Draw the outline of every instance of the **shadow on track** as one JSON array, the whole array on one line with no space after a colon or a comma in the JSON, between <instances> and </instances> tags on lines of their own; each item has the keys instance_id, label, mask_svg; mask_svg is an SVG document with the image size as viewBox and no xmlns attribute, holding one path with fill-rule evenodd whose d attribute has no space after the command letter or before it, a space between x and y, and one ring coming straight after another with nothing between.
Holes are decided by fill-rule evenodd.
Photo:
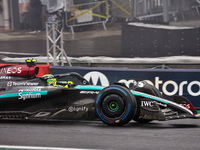
<instances>
[{"instance_id":1,"label":"shadow on track","mask_svg":"<svg viewBox=\"0 0 200 150\"><path fill-rule=\"evenodd\" d=\"M185 123L179 122L177 121L176 123L164 122L166 123L162 122L153 122L144 124L135 122L133 122L133 121L123 126L119 126L119 127L118 126L114 127L112 126L108 126L102 123L101 125L99 122L98 127L107 128L130 128L146 129L170 129L185 128L200 128L200 124L194 123L188 123L188 122L184 124Z\"/></svg>"},{"instance_id":2,"label":"shadow on track","mask_svg":"<svg viewBox=\"0 0 200 150\"><path fill-rule=\"evenodd\" d=\"M171 128L169 129L186 128L200 128L200 124L192 123L193 122L189 123L187 122L184 124L183 122L169 123L171 122L166 123L162 122L153 122L145 124L143 124L132 121L129 123L123 126L109 126L105 124L100 121L90 121L76 120L58 121L48 121L30 120L25 120L21 121L15 120L2 120L1 119L0 124L14 124L21 125L19 124L28 125L43 125L52 126L50 125L66 126L70 125L77 126L91 126L99 128L107 128L105 129L113 128L117 128L115 129L122 128L129 128L148 129L166 129Z\"/></svg>"}]
</instances>

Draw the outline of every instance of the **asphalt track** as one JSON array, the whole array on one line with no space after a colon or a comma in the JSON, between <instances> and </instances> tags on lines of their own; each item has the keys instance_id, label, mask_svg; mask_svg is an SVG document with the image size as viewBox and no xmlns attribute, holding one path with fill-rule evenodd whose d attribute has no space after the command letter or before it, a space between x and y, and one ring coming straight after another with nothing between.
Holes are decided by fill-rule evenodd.
<instances>
[{"instance_id":1,"label":"asphalt track","mask_svg":"<svg viewBox=\"0 0 200 150\"><path fill-rule=\"evenodd\" d=\"M66 148L89 149L119 149L152 150L157 150L155 149L164 150L199 150L200 144L199 140L200 136L200 120L196 119L183 119L181 120L177 120L162 122L154 121L148 124L139 124L133 121L126 125L122 127L114 127L108 126L99 121L76 121L54 122L26 122L6 121L0 122L0 150L2 145L28 146L51 147Z\"/></svg>"},{"instance_id":2,"label":"asphalt track","mask_svg":"<svg viewBox=\"0 0 200 150\"><path fill-rule=\"evenodd\" d=\"M98 37L90 39L75 40L69 41L64 41L64 49L68 56L73 56L77 57L81 56L106 56L119 57L121 54L121 36L117 35L113 36L111 36L100 38L102 37ZM16 40L4 41L0 41L0 55L5 55L11 57L15 57L28 56L26 55L33 56L46 56L47 51L46 44L46 40L39 40L35 39L33 40L29 40L23 39L25 40Z\"/></svg>"}]
</instances>

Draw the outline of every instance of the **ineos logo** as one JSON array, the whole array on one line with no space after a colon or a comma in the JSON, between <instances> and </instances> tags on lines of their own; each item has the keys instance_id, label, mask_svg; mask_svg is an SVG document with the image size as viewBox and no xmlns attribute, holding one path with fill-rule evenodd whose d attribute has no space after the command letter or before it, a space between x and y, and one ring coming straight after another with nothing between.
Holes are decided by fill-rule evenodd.
<instances>
[{"instance_id":1,"label":"ineos logo","mask_svg":"<svg viewBox=\"0 0 200 150\"><path fill-rule=\"evenodd\" d=\"M109 86L109 82L107 78L104 74L101 73L96 71L92 71L92 72L87 73L84 77L88 82L94 85L96 85Z\"/></svg>"},{"instance_id":2,"label":"ineos logo","mask_svg":"<svg viewBox=\"0 0 200 150\"><path fill-rule=\"evenodd\" d=\"M22 67L9 67L7 68L8 67L0 69L0 74L3 74L1 75L6 74L17 74L15 73L20 74L22 71Z\"/></svg>"}]
</instances>

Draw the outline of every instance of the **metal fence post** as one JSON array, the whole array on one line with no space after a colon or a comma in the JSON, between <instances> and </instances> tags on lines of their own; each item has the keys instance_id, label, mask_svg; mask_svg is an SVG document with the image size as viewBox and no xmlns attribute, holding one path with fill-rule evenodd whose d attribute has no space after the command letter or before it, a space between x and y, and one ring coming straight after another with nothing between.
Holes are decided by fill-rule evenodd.
<instances>
[{"instance_id":1,"label":"metal fence post","mask_svg":"<svg viewBox=\"0 0 200 150\"><path fill-rule=\"evenodd\" d=\"M168 22L169 20L169 11L168 4L168 0L162 0L163 2L163 20L164 22Z\"/></svg>"},{"instance_id":2,"label":"metal fence post","mask_svg":"<svg viewBox=\"0 0 200 150\"><path fill-rule=\"evenodd\" d=\"M54 66L61 65L63 66L66 61L69 65L70 66L72 66L65 51L64 52L63 32L63 28L61 24L57 22L50 22L46 23L46 34L47 40L46 38L47 48L47 64L50 64L50 58L54 60L52 62Z\"/></svg>"}]
</instances>

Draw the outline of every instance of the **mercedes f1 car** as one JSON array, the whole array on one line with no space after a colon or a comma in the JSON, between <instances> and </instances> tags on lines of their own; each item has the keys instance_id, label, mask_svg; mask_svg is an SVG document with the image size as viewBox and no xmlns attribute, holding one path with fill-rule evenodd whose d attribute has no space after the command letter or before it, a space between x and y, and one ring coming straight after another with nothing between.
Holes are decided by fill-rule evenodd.
<instances>
[{"instance_id":1,"label":"mercedes f1 car","mask_svg":"<svg viewBox=\"0 0 200 150\"><path fill-rule=\"evenodd\" d=\"M175 96L173 101L163 98L161 92L153 86L144 81L138 82L136 86L130 89L123 84L119 83L106 87L90 85L89 82L77 73L71 73L51 75L46 75L42 77L36 77L39 69L32 60L28 60L28 65L6 66L0 67L0 120L56 120L78 120L85 119L90 120L99 119L107 125L118 126L126 124L132 120L132 119L140 123L147 123L153 120L158 120L162 121L185 118L199 118L200 116L190 102L185 97Z\"/></svg>"}]
</instances>

